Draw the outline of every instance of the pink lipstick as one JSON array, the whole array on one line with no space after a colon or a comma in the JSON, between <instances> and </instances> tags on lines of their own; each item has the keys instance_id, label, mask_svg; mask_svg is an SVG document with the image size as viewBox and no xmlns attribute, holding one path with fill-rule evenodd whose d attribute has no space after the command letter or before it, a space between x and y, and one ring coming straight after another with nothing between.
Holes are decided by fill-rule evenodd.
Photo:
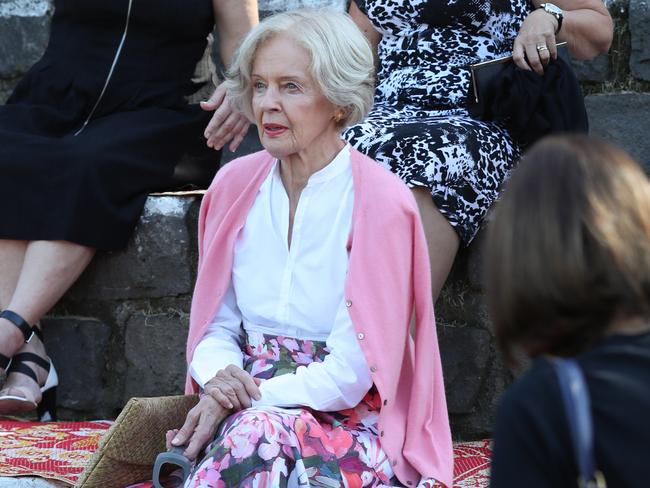
<instances>
[{"instance_id":1,"label":"pink lipstick","mask_svg":"<svg viewBox=\"0 0 650 488\"><path fill-rule=\"evenodd\" d=\"M263 127L265 135L272 137L276 137L281 135L288 130L288 127L279 124L271 123L264 123Z\"/></svg>"}]
</instances>

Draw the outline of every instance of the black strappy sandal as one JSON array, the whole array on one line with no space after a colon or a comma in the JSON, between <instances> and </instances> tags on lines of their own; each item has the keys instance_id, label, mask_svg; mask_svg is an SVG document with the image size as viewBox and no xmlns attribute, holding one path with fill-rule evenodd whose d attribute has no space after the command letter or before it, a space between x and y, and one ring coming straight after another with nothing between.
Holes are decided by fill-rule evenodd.
<instances>
[{"instance_id":1,"label":"black strappy sandal","mask_svg":"<svg viewBox=\"0 0 650 488\"><path fill-rule=\"evenodd\" d=\"M56 391L58 384L58 376L50 359L42 357L32 352L19 352L6 362L7 366L6 370L7 376L12 373L20 373L29 377L39 384L36 372L25 363L31 362L47 371L47 376L44 386L39 385L42 396L40 404L26 398L14 395L0 395L0 413L5 414L31 411L36 409L40 421L51 421L56 419ZM31 327L24 319L14 312L5 309L0 315L21 329L27 344L35 334L42 342L42 334L38 326ZM21 387L12 387L16 390ZM1 355L0 359L7 357ZM30 334L25 334L28 329Z\"/></svg>"},{"instance_id":2,"label":"black strappy sandal","mask_svg":"<svg viewBox=\"0 0 650 488\"><path fill-rule=\"evenodd\" d=\"M18 328L24 336L25 343L30 342L38 329L29 325L21 316L10 310L5 310L0 313L0 318L4 318ZM12 358L0 353L0 368L7 371L11 364Z\"/></svg>"}]
</instances>

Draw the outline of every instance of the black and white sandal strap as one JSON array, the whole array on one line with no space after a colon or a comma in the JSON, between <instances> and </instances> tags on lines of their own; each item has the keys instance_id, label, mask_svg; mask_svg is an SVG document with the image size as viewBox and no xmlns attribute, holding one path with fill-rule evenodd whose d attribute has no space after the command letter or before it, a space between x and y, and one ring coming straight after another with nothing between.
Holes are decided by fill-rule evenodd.
<instances>
[{"instance_id":1,"label":"black and white sandal strap","mask_svg":"<svg viewBox=\"0 0 650 488\"><path fill-rule=\"evenodd\" d=\"M32 338L34 334L40 337L40 331L37 327L33 327L28 324L20 315L10 310L5 310L0 313L0 318L4 318L16 326L22 333L26 342L29 342Z\"/></svg>"},{"instance_id":2,"label":"black and white sandal strap","mask_svg":"<svg viewBox=\"0 0 650 488\"><path fill-rule=\"evenodd\" d=\"M7 369L7 375L16 372L24 374L28 376L38 383L38 379L35 371L24 363L28 362L32 362L49 372L50 366L51 365L50 361L43 358L33 353L24 353L16 354L11 362L11 366Z\"/></svg>"}]
</instances>

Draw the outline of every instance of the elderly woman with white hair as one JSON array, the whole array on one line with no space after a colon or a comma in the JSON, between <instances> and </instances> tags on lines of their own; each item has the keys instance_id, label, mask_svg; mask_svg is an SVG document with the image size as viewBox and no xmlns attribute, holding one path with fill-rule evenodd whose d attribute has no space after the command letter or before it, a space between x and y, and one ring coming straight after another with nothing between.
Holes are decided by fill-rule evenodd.
<instances>
[{"instance_id":1,"label":"elderly woman with white hair","mask_svg":"<svg viewBox=\"0 0 650 488\"><path fill-rule=\"evenodd\" d=\"M199 223L199 269L192 306L187 353L189 367L187 393L201 392L201 398L180 429L168 432L169 445L186 445L185 455L193 460L208 446L185 486L433 486L437 483L452 486L452 448L434 320L426 243L415 202L407 187L395 176L345 143L340 136L342 129L361 120L371 107L373 94L373 60L369 45L347 14L329 10L297 10L265 19L243 42L227 78L232 99L256 124L264 150L231 162L219 172L203 200ZM415 313L415 343L408 327Z\"/></svg>"}]
</instances>

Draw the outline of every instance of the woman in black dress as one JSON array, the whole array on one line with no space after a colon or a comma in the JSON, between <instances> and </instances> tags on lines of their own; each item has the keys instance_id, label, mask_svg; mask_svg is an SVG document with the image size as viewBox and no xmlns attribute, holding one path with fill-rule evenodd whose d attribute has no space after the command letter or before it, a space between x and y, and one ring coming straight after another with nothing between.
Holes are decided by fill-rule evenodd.
<instances>
[{"instance_id":1,"label":"woman in black dress","mask_svg":"<svg viewBox=\"0 0 650 488\"><path fill-rule=\"evenodd\" d=\"M52 415L57 376L44 348L37 323L85 269L96 250L117 250L126 244L139 217L149 192L177 186L173 169L182 156L204 148L203 130L210 147L219 148L232 137L231 150L238 145L249 123L239 114L231 111L221 86L201 108L187 104L185 97L197 90L191 80L216 19L222 59L228 63L241 38L257 21L257 4L252 0L56 0L49 45L41 60L33 66L0 111L0 176L2 183L0 234L0 370L9 373L0 395L0 414L38 409L42 419ZM217 109L208 127L210 111Z\"/></svg>"}]
</instances>

